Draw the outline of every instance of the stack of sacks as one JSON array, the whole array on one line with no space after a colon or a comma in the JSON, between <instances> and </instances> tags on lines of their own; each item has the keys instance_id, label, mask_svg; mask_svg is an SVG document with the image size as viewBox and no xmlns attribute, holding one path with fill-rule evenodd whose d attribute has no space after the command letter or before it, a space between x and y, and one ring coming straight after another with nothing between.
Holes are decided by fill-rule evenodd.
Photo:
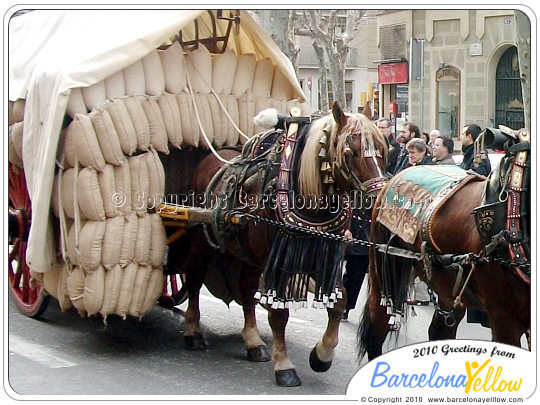
<instances>
[{"instance_id":1,"label":"stack of sacks","mask_svg":"<svg viewBox=\"0 0 540 405\"><path fill-rule=\"evenodd\" d=\"M10 101L8 104L8 122L9 126L8 145L8 158L10 163L19 169L23 169L22 149L23 143L23 123L24 117L25 99L19 99L14 102Z\"/></svg>"},{"instance_id":2,"label":"stack of sacks","mask_svg":"<svg viewBox=\"0 0 540 405\"><path fill-rule=\"evenodd\" d=\"M161 293L163 285L162 261L166 242L164 226L158 214L149 214L146 210L158 204L164 192L165 173L157 152L168 154L171 148L181 148L186 146L208 148L208 141L217 148L246 142L233 126L239 127L249 138L262 129L254 127L253 118L260 110L273 107L282 112L288 112L291 106L299 103L292 99L293 90L269 59L257 60L254 54L237 55L230 50L213 56L204 46L185 54L176 41L166 48L153 51L145 57L93 86L72 90L66 113L73 119L63 134L63 167L56 177L53 204L55 213L60 219L66 262L59 273L57 293L62 310L74 305L81 315L116 314L124 318L128 315L140 317L151 308ZM304 113L310 113L305 102L300 104Z\"/></svg>"},{"instance_id":3,"label":"stack of sacks","mask_svg":"<svg viewBox=\"0 0 540 405\"><path fill-rule=\"evenodd\" d=\"M58 300L63 311L73 305L82 316L100 314L106 319L109 314L116 314L125 319L127 315L141 318L153 306L163 290L163 272L162 265L166 244L165 230L159 214L146 212L158 205L164 193L165 175L161 161L152 142L150 126L137 95L121 99L130 102L123 103L116 99L109 99L92 109L90 113L76 113L73 120L63 133L63 166L56 177L53 193L53 211L60 219L63 243L66 255L66 265L62 267L57 290Z\"/></svg>"},{"instance_id":4,"label":"stack of sacks","mask_svg":"<svg viewBox=\"0 0 540 405\"><path fill-rule=\"evenodd\" d=\"M78 113L87 113L113 101L118 104L124 104L132 118L139 120L146 118L149 122L151 143L158 152L169 153L170 148L181 148L185 146L208 148L208 141L216 148L235 145L246 141L235 128L239 128L248 138L264 129L254 126L253 119L260 111L272 107L283 113L289 113L291 106L298 105L306 116L311 111L307 103L293 98L293 90L282 72L274 66L269 58L257 60L255 54L242 54L237 56L233 51L228 50L221 54L211 54L205 46L185 54L179 43L175 43L165 48L157 50L110 77L92 86L72 91L67 112L72 118ZM144 114L137 113L142 103ZM123 152L130 155L132 147Z\"/></svg>"}]
</instances>

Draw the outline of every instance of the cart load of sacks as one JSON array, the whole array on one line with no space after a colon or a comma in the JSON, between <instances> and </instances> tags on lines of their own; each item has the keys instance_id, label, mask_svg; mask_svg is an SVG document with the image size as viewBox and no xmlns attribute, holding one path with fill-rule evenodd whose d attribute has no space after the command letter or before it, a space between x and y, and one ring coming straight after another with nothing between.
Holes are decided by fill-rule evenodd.
<instances>
[{"instance_id":1,"label":"cart load of sacks","mask_svg":"<svg viewBox=\"0 0 540 405\"><path fill-rule=\"evenodd\" d=\"M310 114L310 108L304 101L292 98L293 88L269 58L257 60L254 54L237 55L231 51L213 55L203 46L187 54L176 41L165 49L157 49L144 58L90 87L72 89L67 110L70 120L62 134L54 185L52 207L59 224L59 256L63 258L53 270L39 275L46 291L57 299L63 311L75 306L81 316L101 315L106 320L108 315L115 314L125 319L128 315L140 318L153 307L164 288L163 262L166 249L166 233L160 215L151 211L162 201L165 191L165 171L158 153L169 154L172 148L217 148L241 144L264 128L256 127L252 119L259 111L272 107L285 114L294 106L299 106L304 114ZM16 168L23 169L22 149L23 145L24 99L10 103L9 160Z\"/></svg>"}]
</instances>

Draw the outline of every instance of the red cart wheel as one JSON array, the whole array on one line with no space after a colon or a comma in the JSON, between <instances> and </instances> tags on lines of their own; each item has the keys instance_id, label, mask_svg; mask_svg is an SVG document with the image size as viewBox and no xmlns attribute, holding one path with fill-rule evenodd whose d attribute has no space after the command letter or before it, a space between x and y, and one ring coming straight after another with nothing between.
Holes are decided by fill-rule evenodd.
<instances>
[{"instance_id":1,"label":"red cart wheel","mask_svg":"<svg viewBox=\"0 0 540 405\"><path fill-rule=\"evenodd\" d=\"M188 295L187 290L185 286L185 274L172 274L170 275L166 274L165 276L163 289L162 296L159 298L158 303L161 306L165 308L172 309L174 306L179 305L186 301L188 299Z\"/></svg>"},{"instance_id":2,"label":"red cart wheel","mask_svg":"<svg viewBox=\"0 0 540 405\"><path fill-rule=\"evenodd\" d=\"M8 229L9 248L8 263L8 272L9 284L12 296L20 311L28 317L37 317L45 311L50 297L45 292L41 286L31 284L31 277L30 270L26 262L27 240L31 222L31 206L23 170L15 167L9 162L9 169L8 189L9 199L8 218L9 222Z\"/></svg>"}]
</instances>

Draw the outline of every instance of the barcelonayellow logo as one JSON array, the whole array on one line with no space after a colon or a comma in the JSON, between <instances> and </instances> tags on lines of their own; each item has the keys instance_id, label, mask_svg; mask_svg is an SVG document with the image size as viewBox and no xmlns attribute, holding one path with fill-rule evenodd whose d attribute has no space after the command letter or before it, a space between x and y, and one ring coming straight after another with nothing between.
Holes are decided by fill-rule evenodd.
<instances>
[{"instance_id":1,"label":"barcelonayellow logo","mask_svg":"<svg viewBox=\"0 0 540 405\"><path fill-rule=\"evenodd\" d=\"M400 348L389 352L365 364L350 381L347 394L365 399L367 394L377 397L377 395L387 396L391 394L446 394L472 396L480 396L504 394L525 398L535 390L536 374L535 360L532 353L527 350L494 342L463 340L448 340L417 344Z\"/></svg>"}]
</instances>

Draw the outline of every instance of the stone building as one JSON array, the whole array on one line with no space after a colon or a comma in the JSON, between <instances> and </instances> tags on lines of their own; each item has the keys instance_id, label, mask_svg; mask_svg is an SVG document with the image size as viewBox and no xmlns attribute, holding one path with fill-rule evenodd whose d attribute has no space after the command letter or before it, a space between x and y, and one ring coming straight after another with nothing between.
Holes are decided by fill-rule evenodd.
<instances>
[{"instance_id":1,"label":"stone building","mask_svg":"<svg viewBox=\"0 0 540 405\"><path fill-rule=\"evenodd\" d=\"M397 102L398 127L403 119L416 122L425 133L437 127L444 135L456 137L464 124L476 123L482 127L502 124L514 128L524 127L523 103L517 54L514 10L384 10L377 15L377 43L379 50L379 75L381 114L388 117L390 102ZM407 70L409 74L403 77L403 70Z\"/></svg>"},{"instance_id":2,"label":"stone building","mask_svg":"<svg viewBox=\"0 0 540 405\"><path fill-rule=\"evenodd\" d=\"M477 123L482 127L502 124L514 128L524 127L523 103L517 58L516 33L514 10L468 10L418 9L414 10L368 10L364 18L360 32L353 42L347 61L345 76L349 111L359 111L373 88L378 115L395 118L391 108L397 110L397 128L406 120L415 121L426 133L437 127L444 135L457 137L462 126L468 123ZM296 36L296 42L301 48L299 60L299 79L310 104L316 110L319 105L319 83L318 62L309 37Z\"/></svg>"}]
</instances>

